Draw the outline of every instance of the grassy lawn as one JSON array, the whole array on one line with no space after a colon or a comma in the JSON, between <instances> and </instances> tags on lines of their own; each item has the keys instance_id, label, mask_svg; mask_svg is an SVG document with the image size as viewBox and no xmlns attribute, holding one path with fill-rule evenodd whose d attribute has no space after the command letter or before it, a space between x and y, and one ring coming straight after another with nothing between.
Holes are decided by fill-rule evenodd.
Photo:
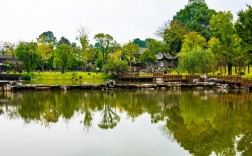
<instances>
[{"instance_id":1,"label":"grassy lawn","mask_svg":"<svg viewBox=\"0 0 252 156\"><path fill-rule=\"evenodd\" d=\"M32 78L32 80L27 80L22 81L22 83L27 84L41 84L54 85L58 84L75 85L80 85L84 83L98 84L102 84L103 83L108 79L112 77L111 75L102 73L90 72L67 72L63 74L60 72L33 72L32 74L31 72Z\"/></svg>"},{"instance_id":2,"label":"grassy lawn","mask_svg":"<svg viewBox=\"0 0 252 156\"><path fill-rule=\"evenodd\" d=\"M41 80L56 80L69 79L67 80L74 79L107 79L111 78L111 75L106 74L102 73L90 72L67 72L63 74L60 72L35 72L33 73L32 74L32 79Z\"/></svg>"}]
</instances>

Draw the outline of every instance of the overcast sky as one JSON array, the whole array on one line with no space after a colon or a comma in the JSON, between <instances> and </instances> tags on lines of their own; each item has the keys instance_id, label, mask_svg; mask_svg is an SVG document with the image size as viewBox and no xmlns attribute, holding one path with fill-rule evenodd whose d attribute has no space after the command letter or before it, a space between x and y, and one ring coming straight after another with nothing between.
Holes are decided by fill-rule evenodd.
<instances>
[{"instance_id":1,"label":"overcast sky","mask_svg":"<svg viewBox=\"0 0 252 156\"><path fill-rule=\"evenodd\" d=\"M76 29L80 24L91 29L89 37L92 43L93 41L93 36L98 33L107 33L113 36L115 40L122 44L127 42L135 38L139 38L143 39L151 37L155 37L155 33L158 27L173 17L177 11L184 8L188 1L186 0L0 0L0 41L18 42L19 41L36 41L36 38L43 32L51 30L57 38L59 40L62 35L67 38L72 42L77 42L75 39L77 33ZM237 12L243 9L247 9L246 4L252 5L252 0L205 0L209 7L218 11L230 10L236 17Z\"/></svg>"}]
</instances>

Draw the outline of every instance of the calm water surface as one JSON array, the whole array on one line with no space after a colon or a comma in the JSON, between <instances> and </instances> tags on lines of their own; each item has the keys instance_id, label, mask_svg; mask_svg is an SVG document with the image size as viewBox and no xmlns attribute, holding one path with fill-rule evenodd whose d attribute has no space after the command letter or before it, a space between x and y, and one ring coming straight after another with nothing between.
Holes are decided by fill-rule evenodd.
<instances>
[{"instance_id":1,"label":"calm water surface","mask_svg":"<svg viewBox=\"0 0 252 156\"><path fill-rule=\"evenodd\" d=\"M124 155L127 156L162 156L167 155L178 156L197 155L195 156L222 155L232 156L239 155L251 155L252 151L252 93L242 92L233 92L229 93L221 91L206 90L182 91L177 90L161 91L155 91L140 90L136 91L88 91L28 92L4 93L0 92L0 155L7 156L81 156L85 155L100 156Z\"/></svg>"}]
</instances>

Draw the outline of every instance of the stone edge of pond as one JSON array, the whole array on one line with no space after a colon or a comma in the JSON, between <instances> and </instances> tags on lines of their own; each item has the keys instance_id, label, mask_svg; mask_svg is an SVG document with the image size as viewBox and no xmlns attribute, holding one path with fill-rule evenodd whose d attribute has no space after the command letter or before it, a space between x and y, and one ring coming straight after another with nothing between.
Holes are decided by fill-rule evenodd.
<instances>
[{"instance_id":1,"label":"stone edge of pond","mask_svg":"<svg viewBox=\"0 0 252 156\"><path fill-rule=\"evenodd\" d=\"M228 86L228 87L224 84L211 84L207 83L195 84L172 83L158 84L116 84L113 82L106 82L106 83L98 85L99 84L92 84L72 85L45 85L41 84L37 85L32 84L20 85L22 84L12 85L8 84L3 86L0 86L0 91L21 91L30 90L34 91L53 90L60 90L64 91L71 90L100 90L129 89L139 89L156 90L177 89L213 89L217 88L222 89L240 89L245 90L252 91L252 88L241 87L235 86Z\"/></svg>"}]
</instances>

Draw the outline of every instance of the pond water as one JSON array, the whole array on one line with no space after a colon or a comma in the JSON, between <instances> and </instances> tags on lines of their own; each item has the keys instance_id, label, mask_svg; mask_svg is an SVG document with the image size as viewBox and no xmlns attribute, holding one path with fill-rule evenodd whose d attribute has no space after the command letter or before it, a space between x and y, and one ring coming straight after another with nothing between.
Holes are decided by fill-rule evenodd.
<instances>
[{"instance_id":1,"label":"pond water","mask_svg":"<svg viewBox=\"0 0 252 156\"><path fill-rule=\"evenodd\" d=\"M225 155L229 156L242 155L250 155L252 152L252 93L244 92L228 92L221 90L217 91L213 90L195 90L183 91L179 90L153 91L148 90L124 91L121 90L117 91L69 91L65 92L61 91L21 92L0 92L0 156L43 156L47 155L74 156L90 155L95 156L110 156L114 155L131 156L162 156L166 155L181 156L193 155L197 156L218 155Z\"/></svg>"}]
</instances>

